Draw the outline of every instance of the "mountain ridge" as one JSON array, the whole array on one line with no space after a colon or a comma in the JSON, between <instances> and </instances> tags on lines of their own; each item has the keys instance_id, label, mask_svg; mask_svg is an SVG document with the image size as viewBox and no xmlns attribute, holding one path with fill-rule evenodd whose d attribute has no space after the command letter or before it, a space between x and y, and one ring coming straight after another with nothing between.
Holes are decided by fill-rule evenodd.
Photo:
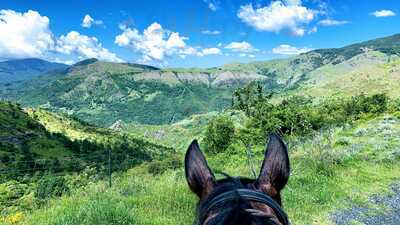
<instances>
[{"instance_id":1,"label":"mountain ridge","mask_svg":"<svg viewBox=\"0 0 400 225\"><path fill-rule=\"evenodd\" d=\"M0 83L14 82L28 80L47 73L53 71L66 69L68 66L64 64L46 61L41 59L35 58L28 58L24 59L17 59L0 62Z\"/></svg>"},{"instance_id":2,"label":"mountain ridge","mask_svg":"<svg viewBox=\"0 0 400 225\"><path fill-rule=\"evenodd\" d=\"M57 72L49 76L42 76L25 83L18 84L0 88L0 96L8 100L18 101L27 106L42 107L75 115L84 120L108 127L120 120L125 123L166 124L180 120L196 114L222 110L231 104L231 97L235 90L251 82L259 82L267 92L276 92L279 96L302 95L306 94L316 97L322 97L333 91L335 95L350 95L354 93L367 92L384 89L389 95L397 95L400 87L396 70L400 64L400 34L358 43L335 49L323 49L315 50L285 59L279 59L249 63L228 64L220 67L187 69L188 68L159 68L136 64L102 62L95 59L88 59L78 63L61 72Z\"/></svg>"}]
</instances>

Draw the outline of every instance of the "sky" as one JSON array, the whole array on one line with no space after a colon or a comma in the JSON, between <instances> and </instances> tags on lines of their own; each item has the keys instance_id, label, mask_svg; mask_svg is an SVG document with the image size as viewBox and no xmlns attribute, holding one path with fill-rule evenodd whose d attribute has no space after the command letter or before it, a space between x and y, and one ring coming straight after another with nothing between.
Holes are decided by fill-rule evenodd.
<instances>
[{"instance_id":1,"label":"sky","mask_svg":"<svg viewBox=\"0 0 400 225\"><path fill-rule=\"evenodd\" d=\"M40 58L50 61L72 64L88 58L97 58L102 61L139 63L163 67L212 67L235 62L246 62L294 56L314 49L340 47L357 42L400 33L400 0L222 0L149 0L141 1L115 0L111 1L101 0L58 0L0 0L0 60L27 58Z\"/></svg>"}]
</instances>

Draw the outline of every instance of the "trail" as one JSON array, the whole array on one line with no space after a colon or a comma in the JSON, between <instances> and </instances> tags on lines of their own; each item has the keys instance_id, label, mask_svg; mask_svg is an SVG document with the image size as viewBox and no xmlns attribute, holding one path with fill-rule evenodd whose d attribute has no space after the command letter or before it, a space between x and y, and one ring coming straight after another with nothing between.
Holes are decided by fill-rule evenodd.
<instances>
[{"instance_id":1,"label":"trail","mask_svg":"<svg viewBox=\"0 0 400 225\"><path fill-rule=\"evenodd\" d=\"M385 196L375 196L371 197L369 201L373 204L380 206L379 209L372 209L367 207L359 206L355 206L350 209L336 212L331 215L330 219L338 225L356 225L360 224L371 225L400 225L400 183L391 186L392 194Z\"/></svg>"}]
</instances>

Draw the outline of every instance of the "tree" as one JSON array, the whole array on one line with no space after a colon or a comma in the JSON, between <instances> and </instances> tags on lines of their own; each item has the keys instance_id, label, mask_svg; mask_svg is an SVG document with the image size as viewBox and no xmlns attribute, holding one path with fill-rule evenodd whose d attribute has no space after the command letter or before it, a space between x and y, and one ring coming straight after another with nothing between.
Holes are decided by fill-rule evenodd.
<instances>
[{"instance_id":1,"label":"tree","mask_svg":"<svg viewBox=\"0 0 400 225\"><path fill-rule=\"evenodd\" d=\"M217 116L211 120L207 126L205 136L205 140L206 150L211 153L217 153L225 151L229 147L231 143L235 133L235 129L234 124L231 118L227 116Z\"/></svg>"}]
</instances>

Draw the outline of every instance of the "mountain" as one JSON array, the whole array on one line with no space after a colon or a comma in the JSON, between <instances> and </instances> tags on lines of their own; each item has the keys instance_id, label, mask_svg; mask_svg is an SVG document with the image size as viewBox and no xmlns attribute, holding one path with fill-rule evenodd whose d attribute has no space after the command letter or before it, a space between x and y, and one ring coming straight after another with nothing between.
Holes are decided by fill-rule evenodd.
<instances>
[{"instance_id":1,"label":"mountain","mask_svg":"<svg viewBox=\"0 0 400 225\"><path fill-rule=\"evenodd\" d=\"M94 59L85 60L74 65L63 71L54 72L49 76L42 76L26 83L4 86L0 86L0 96L9 100L17 101L24 105L39 107L75 115L81 119L103 126L109 127L117 121L124 123L169 124L199 113L222 110L231 104L231 96L235 89L251 82L256 81L263 85L264 89L275 92L277 96L300 95L310 95L316 97L322 97L332 95L351 95L365 93L385 92L391 96L399 96L400 88L400 34L372 40L335 49L319 49L290 58L248 63L236 63L213 68L168 68L162 69L149 66L135 64L102 62Z\"/></svg>"},{"instance_id":2,"label":"mountain","mask_svg":"<svg viewBox=\"0 0 400 225\"><path fill-rule=\"evenodd\" d=\"M36 77L43 74L56 70L62 70L67 68L68 66L64 64L49 62L44 60L33 58L29 58L27 59L23 59L11 60L0 62L0 83L6 83L18 81L28 80Z\"/></svg>"},{"instance_id":3,"label":"mountain","mask_svg":"<svg viewBox=\"0 0 400 225\"><path fill-rule=\"evenodd\" d=\"M109 127L117 121L128 122L136 122L154 124L168 123L182 119L193 114L223 109L230 104L233 88L225 88L251 81L237 78L233 73L218 77L208 73L202 74L161 70L157 68L134 64L121 64L89 60L74 65L62 72L55 73L50 76L43 76L29 82L29 86L24 82L14 85L2 86L0 96L19 101L24 105L41 107L73 114L84 120Z\"/></svg>"}]
</instances>

